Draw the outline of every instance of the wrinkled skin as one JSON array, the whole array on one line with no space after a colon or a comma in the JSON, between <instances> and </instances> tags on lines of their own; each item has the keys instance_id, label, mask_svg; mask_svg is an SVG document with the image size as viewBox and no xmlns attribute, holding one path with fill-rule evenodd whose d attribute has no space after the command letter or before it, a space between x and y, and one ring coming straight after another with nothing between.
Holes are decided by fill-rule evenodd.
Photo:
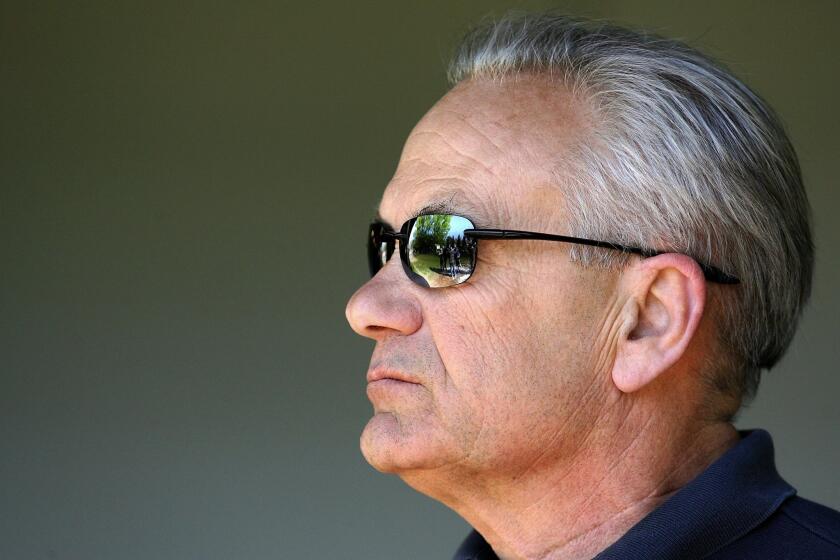
<instances>
[{"instance_id":1,"label":"wrinkled skin","mask_svg":"<svg viewBox=\"0 0 840 560\"><path fill-rule=\"evenodd\" d=\"M387 368L405 373L419 383L373 383L367 391L375 412L363 433L360 444L367 460L379 470L409 475L414 470L485 471L516 478L524 469L538 468L544 453L572 455L612 398L607 367L616 330L615 273L596 268L586 269L568 260L569 246L560 242L481 240L476 271L467 284L433 291L410 283L396 257L354 295L347 306L347 318L356 331L377 341L370 369ZM427 205L445 203L455 212L472 218L476 226L565 233L563 192L551 174L552 162L587 130L587 117L578 104L549 87L526 88L475 82L460 84L429 111L408 137L396 174L384 192L379 213L395 229ZM549 107L534 117L533 106Z\"/></svg>"}]
</instances>

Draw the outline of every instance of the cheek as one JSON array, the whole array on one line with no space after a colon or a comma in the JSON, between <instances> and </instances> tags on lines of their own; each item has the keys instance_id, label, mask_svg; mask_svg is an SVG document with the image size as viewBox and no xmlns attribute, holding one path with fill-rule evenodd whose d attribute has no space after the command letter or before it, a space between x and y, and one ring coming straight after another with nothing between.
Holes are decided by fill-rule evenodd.
<instances>
[{"instance_id":1,"label":"cheek","mask_svg":"<svg viewBox=\"0 0 840 560\"><path fill-rule=\"evenodd\" d=\"M529 327L522 322L528 318L523 313L521 303L505 290L474 289L469 285L451 296L434 318L439 327L432 330L437 336L435 341L445 365L452 376L463 378L485 383L493 381L494 375L506 369L515 351L521 351L528 340L525 334Z\"/></svg>"},{"instance_id":2,"label":"cheek","mask_svg":"<svg viewBox=\"0 0 840 560\"><path fill-rule=\"evenodd\" d=\"M524 429L522 433L534 435L534 431L550 430L559 423L567 423L578 398L582 397L591 381L587 365L593 347L586 302L573 292L565 290L555 283L531 281L516 275L516 286L495 281L493 288L477 286L454 293L431 320L435 321L436 342L450 385L460 404L480 414L492 416L493 427L505 431Z\"/></svg>"},{"instance_id":3,"label":"cheek","mask_svg":"<svg viewBox=\"0 0 840 560\"><path fill-rule=\"evenodd\" d=\"M565 311L556 305L540 304L533 294L498 285L494 290L480 289L464 290L439 307L432 324L436 344L450 384L457 389L462 399L474 402L475 406L502 410L506 407L521 406L526 402L528 408L542 406L544 400L557 393L557 385L562 383L564 370L570 358L568 333L564 332L564 321L557 318ZM545 300L540 293L535 295Z\"/></svg>"}]
</instances>

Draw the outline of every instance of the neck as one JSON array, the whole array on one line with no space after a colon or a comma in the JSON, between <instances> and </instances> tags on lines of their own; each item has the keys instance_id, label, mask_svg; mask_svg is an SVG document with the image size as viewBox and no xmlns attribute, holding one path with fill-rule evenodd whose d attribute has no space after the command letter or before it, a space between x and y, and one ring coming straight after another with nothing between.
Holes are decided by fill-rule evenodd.
<instances>
[{"instance_id":1,"label":"neck","mask_svg":"<svg viewBox=\"0 0 840 560\"><path fill-rule=\"evenodd\" d=\"M485 538L500 558L553 560L591 558L612 544L645 516L700 473L738 441L738 434L732 425L722 422L693 425L686 419L683 426L675 424L675 418L664 419L629 412L626 416L608 427L602 426L581 438L575 456L552 458L547 454L515 476L496 477L472 473L453 484L451 477L446 485L432 484L421 476L415 480L405 479L409 484L443 502L457 512Z\"/></svg>"}]
</instances>

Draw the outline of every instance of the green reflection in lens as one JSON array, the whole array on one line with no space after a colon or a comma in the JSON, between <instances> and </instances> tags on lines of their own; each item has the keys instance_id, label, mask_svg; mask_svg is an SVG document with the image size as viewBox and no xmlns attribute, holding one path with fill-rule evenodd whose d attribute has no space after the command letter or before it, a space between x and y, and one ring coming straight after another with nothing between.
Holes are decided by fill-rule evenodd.
<instances>
[{"instance_id":1,"label":"green reflection in lens","mask_svg":"<svg viewBox=\"0 0 840 560\"><path fill-rule=\"evenodd\" d=\"M410 233L408 248L409 263L414 272L425 279L430 287L444 287L459 284L465 281L473 271L475 262L475 240L464 236L464 230L473 229L474 225L467 218L451 215L436 214L417 217Z\"/></svg>"}]
</instances>

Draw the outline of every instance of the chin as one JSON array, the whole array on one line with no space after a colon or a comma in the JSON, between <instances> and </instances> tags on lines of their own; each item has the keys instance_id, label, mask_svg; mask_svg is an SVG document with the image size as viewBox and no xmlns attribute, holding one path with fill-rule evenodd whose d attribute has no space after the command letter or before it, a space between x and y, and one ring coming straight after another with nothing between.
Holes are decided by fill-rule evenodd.
<instances>
[{"instance_id":1,"label":"chin","mask_svg":"<svg viewBox=\"0 0 840 560\"><path fill-rule=\"evenodd\" d=\"M433 468L442 463L442 449L436 449L434 442L439 440L425 430L418 430L416 424L402 421L393 412L378 412L369 420L360 437L360 447L363 455L369 464L377 470L384 473L399 474L414 470Z\"/></svg>"}]
</instances>

